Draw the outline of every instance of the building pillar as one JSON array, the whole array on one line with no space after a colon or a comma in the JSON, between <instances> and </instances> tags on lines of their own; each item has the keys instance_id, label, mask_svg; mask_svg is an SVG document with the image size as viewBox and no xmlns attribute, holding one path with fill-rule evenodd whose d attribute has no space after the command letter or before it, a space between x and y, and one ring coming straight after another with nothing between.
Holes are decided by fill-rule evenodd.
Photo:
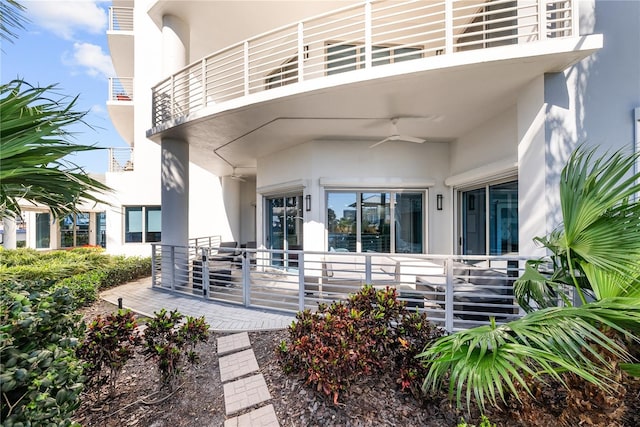
<instances>
[{"instance_id":1,"label":"building pillar","mask_svg":"<svg viewBox=\"0 0 640 427\"><path fill-rule=\"evenodd\" d=\"M16 224L14 216L4 218L3 223L3 247L6 249L16 249L17 245Z\"/></svg>"},{"instance_id":2,"label":"building pillar","mask_svg":"<svg viewBox=\"0 0 640 427\"><path fill-rule=\"evenodd\" d=\"M171 15L165 15L163 18L162 37L163 55L163 72L165 75L173 73L184 67L187 63L188 59L189 31L188 26L178 17Z\"/></svg>"},{"instance_id":3,"label":"building pillar","mask_svg":"<svg viewBox=\"0 0 640 427\"><path fill-rule=\"evenodd\" d=\"M162 245L168 245L176 248L164 247L162 260L162 286L166 288L188 283L188 254L185 248L188 244L189 228L189 146L186 141L164 138L161 142L161 203Z\"/></svg>"}]
</instances>

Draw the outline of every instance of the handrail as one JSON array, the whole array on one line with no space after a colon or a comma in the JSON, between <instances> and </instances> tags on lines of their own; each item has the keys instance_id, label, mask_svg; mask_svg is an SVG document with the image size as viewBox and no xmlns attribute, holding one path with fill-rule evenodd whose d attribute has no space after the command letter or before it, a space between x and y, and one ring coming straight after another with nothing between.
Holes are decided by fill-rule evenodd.
<instances>
[{"instance_id":1,"label":"handrail","mask_svg":"<svg viewBox=\"0 0 640 427\"><path fill-rule=\"evenodd\" d=\"M441 0L436 2L373 0L366 0L268 31L218 50L184 67L153 86L153 110L152 127L156 127L203 109L212 104L219 104L246 96L344 72L361 72L369 67L390 66L398 62L420 60L442 55L454 55L471 49L487 49L497 46L530 43L548 39L574 36L577 28L577 0L538 0L527 2L508 0Z\"/></svg>"},{"instance_id":2,"label":"handrail","mask_svg":"<svg viewBox=\"0 0 640 427\"><path fill-rule=\"evenodd\" d=\"M133 9L132 7L115 7L113 6L109 8L109 31L122 31L131 32L134 30Z\"/></svg>"}]
</instances>

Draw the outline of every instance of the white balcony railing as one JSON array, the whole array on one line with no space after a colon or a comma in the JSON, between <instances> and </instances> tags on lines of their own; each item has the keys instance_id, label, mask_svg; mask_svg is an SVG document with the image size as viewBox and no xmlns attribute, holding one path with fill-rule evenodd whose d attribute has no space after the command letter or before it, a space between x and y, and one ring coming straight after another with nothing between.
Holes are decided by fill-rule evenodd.
<instances>
[{"instance_id":1,"label":"white balcony railing","mask_svg":"<svg viewBox=\"0 0 640 427\"><path fill-rule=\"evenodd\" d=\"M132 32L134 28L133 21L133 8L127 7L109 7L109 31L115 31Z\"/></svg>"},{"instance_id":2,"label":"white balcony railing","mask_svg":"<svg viewBox=\"0 0 640 427\"><path fill-rule=\"evenodd\" d=\"M152 282L154 287L205 299L255 308L294 312L307 309L316 310L319 304L343 300L366 284L379 288L391 287L396 289L399 297L412 309L427 313L428 318L451 331L488 324L493 320L501 324L517 318L522 314L514 295L513 283L524 271L524 258L512 256L466 256L444 255L290 251L247 248L222 248L219 242L212 246L204 242L204 246L176 246L152 244Z\"/></svg>"},{"instance_id":3,"label":"white balcony railing","mask_svg":"<svg viewBox=\"0 0 640 427\"><path fill-rule=\"evenodd\" d=\"M506 45L530 43L550 38L570 37L577 34L577 0L472 0L402 1L370 0L279 28L220 50L186 67L162 81L153 88L153 127L213 105L274 88L346 72L355 72L373 67L476 49L483 49Z\"/></svg>"},{"instance_id":4,"label":"white balcony railing","mask_svg":"<svg viewBox=\"0 0 640 427\"><path fill-rule=\"evenodd\" d=\"M109 80L109 101L118 101L129 102L133 101L133 78L126 78L122 77L120 78L110 77Z\"/></svg>"},{"instance_id":5,"label":"white balcony railing","mask_svg":"<svg viewBox=\"0 0 640 427\"><path fill-rule=\"evenodd\" d=\"M134 153L132 148L109 148L109 172L117 172L134 171Z\"/></svg>"}]
</instances>

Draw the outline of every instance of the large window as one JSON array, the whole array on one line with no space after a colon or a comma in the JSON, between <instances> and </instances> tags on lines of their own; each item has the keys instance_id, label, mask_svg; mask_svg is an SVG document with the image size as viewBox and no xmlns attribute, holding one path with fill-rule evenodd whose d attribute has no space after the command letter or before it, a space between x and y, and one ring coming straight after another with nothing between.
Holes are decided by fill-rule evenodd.
<instances>
[{"instance_id":1,"label":"large window","mask_svg":"<svg viewBox=\"0 0 640 427\"><path fill-rule=\"evenodd\" d=\"M68 248L89 245L89 236L90 214L84 211L83 213L71 214L63 218L60 223L60 246L63 248Z\"/></svg>"},{"instance_id":2,"label":"large window","mask_svg":"<svg viewBox=\"0 0 640 427\"><path fill-rule=\"evenodd\" d=\"M460 192L460 238L461 253L467 255L498 255L518 253L518 185L517 181L508 182L485 186Z\"/></svg>"},{"instance_id":3,"label":"large window","mask_svg":"<svg viewBox=\"0 0 640 427\"><path fill-rule=\"evenodd\" d=\"M50 248L50 237L51 221L51 217L49 213L36 213L36 248Z\"/></svg>"},{"instance_id":4,"label":"large window","mask_svg":"<svg viewBox=\"0 0 640 427\"><path fill-rule=\"evenodd\" d=\"M125 207L125 243L140 243L161 242L161 208L158 206L132 206L130 207Z\"/></svg>"},{"instance_id":5,"label":"large window","mask_svg":"<svg viewBox=\"0 0 640 427\"><path fill-rule=\"evenodd\" d=\"M373 192L343 191L329 191L327 195L327 211L328 249L332 251L401 253L423 253L424 225L423 193L410 193L395 191Z\"/></svg>"}]
</instances>

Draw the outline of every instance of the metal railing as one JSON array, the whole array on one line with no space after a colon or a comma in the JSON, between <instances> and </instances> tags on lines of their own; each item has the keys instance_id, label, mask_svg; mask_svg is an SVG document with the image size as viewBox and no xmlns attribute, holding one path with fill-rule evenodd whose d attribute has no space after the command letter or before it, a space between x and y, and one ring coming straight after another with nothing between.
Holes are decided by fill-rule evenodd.
<instances>
[{"instance_id":1,"label":"metal railing","mask_svg":"<svg viewBox=\"0 0 640 427\"><path fill-rule=\"evenodd\" d=\"M401 1L369 0L279 28L222 49L186 67L157 84L153 89L153 113L152 126L157 126L207 107L271 89L346 72L357 72L379 66L391 66L400 62L454 54L465 51L515 44L525 44L552 38L577 36L577 0L534 0L530 1L498 0L489 1L479 0Z\"/></svg>"},{"instance_id":2,"label":"metal railing","mask_svg":"<svg viewBox=\"0 0 640 427\"><path fill-rule=\"evenodd\" d=\"M134 171L134 153L133 148L109 148L109 165L108 172L117 172Z\"/></svg>"},{"instance_id":3,"label":"metal railing","mask_svg":"<svg viewBox=\"0 0 640 427\"><path fill-rule=\"evenodd\" d=\"M122 31L131 32L134 30L133 19L133 8L129 7L109 7L109 31Z\"/></svg>"},{"instance_id":4,"label":"metal railing","mask_svg":"<svg viewBox=\"0 0 640 427\"><path fill-rule=\"evenodd\" d=\"M133 82L133 78L115 77L109 77L109 96L108 100L110 101L129 102L133 101L134 97L133 89L134 87Z\"/></svg>"},{"instance_id":5,"label":"metal railing","mask_svg":"<svg viewBox=\"0 0 640 427\"><path fill-rule=\"evenodd\" d=\"M519 317L522 313L513 296L513 283L523 271L525 258L500 256L459 256L367 253L315 252L210 247L152 245L154 263L153 272L153 286L206 299L256 308L276 310L294 313L306 309L316 310L319 304L343 300L367 283L379 288L388 286L397 289L398 295L412 309L427 313L429 319L452 331L489 323L492 317L499 324Z\"/></svg>"}]
</instances>

